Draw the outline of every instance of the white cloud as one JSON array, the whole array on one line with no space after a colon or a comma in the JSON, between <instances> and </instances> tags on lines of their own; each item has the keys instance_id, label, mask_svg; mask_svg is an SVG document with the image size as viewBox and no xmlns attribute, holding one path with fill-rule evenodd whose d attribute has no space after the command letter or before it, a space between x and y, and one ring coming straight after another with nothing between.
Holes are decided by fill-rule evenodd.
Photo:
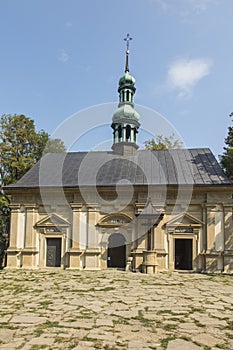
<instances>
[{"instance_id":1,"label":"white cloud","mask_svg":"<svg viewBox=\"0 0 233 350\"><path fill-rule=\"evenodd\" d=\"M171 64L168 70L167 77L167 84L170 89L177 90L180 97L187 97L191 95L192 91L195 86L201 79L209 74L212 63L210 59L178 59Z\"/></svg>"},{"instance_id":2,"label":"white cloud","mask_svg":"<svg viewBox=\"0 0 233 350\"><path fill-rule=\"evenodd\" d=\"M209 10L210 8L221 4L221 0L178 0L174 1L168 0L149 0L152 5L156 5L157 9L161 10L164 14L168 15L179 16L182 21L187 22L191 22L193 18L199 15L203 14Z\"/></svg>"},{"instance_id":3,"label":"white cloud","mask_svg":"<svg viewBox=\"0 0 233 350\"><path fill-rule=\"evenodd\" d=\"M69 60L69 56L67 52L63 49L61 50L60 51L58 56L58 60L63 63L65 63Z\"/></svg>"},{"instance_id":4,"label":"white cloud","mask_svg":"<svg viewBox=\"0 0 233 350\"><path fill-rule=\"evenodd\" d=\"M210 3L210 0L186 0L185 3L190 10L191 11L192 11L196 14L198 14L202 12L207 10Z\"/></svg>"},{"instance_id":5,"label":"white cloud","mask_svg":"<svg viewBox=\"0 0 233 350\"><path fill-rule=\"evenodd\" d=\"M183 21L188 22L192 21L192 18L195 16L201 15L208 11L209 9L222 4L220 0L180 0L181 7L180 8L178 12L180 16Z\"/></svg>"}]
</instances>

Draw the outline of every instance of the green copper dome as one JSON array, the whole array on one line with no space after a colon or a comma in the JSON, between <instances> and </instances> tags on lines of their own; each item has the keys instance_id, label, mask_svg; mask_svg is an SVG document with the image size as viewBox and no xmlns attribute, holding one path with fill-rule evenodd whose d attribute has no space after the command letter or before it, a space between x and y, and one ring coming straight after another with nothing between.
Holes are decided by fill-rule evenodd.
<instances>
[{"instance_id":1,"label":"green copper dome","mask_svg":"<svg viewBox=\"0 0 233 350\"><path fill-rule=\"evenodd\" d=\"M135 83L135 79L132 75L131 76L127 70L124 75L120 78L119 83L119 87L122 87L124 85L134 85Z\"/></svg>"},{"instance_id":2,"label":"green copper dome","mask_svg":"<svg viewBox=\"0 0 233 350\"><path fill-rule=\"evenodd\" d=\"M135 110L131 104L126 104L128 103L124 104L123 104L120 106L118 108L114 113L112 119L113 122L118 122L122 120L123 118L128 119L135 120L133 121L138 121L140 117L138 112Z\"/></svg>"}]
</instances>

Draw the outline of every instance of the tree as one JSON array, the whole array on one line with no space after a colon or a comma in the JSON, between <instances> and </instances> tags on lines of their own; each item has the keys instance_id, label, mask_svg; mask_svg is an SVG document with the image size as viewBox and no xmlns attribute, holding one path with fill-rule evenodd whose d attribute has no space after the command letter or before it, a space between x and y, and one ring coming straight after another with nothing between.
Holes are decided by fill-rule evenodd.
<instances>
[{"instance_id":1,"label":"tree","mask_svg":"<svg viewBox=\"0 0 233 350\"><path fill-rule=\"evenodd\" d=\"M49 134L43 130L37 132L35 128L34 121L24 115L3 115L0 119L0 237L6 231L9 224L9 207L10 199L8 195L4 192L3 187L6 185L17 182L43 155L43 151L48 152L63 152L66 150L63 142L59 139L49 139Z\"/></svg>"},{"instance_id":2,"label":"tree","mask_svg":"<svg viewBox=\"0 0 233 350\"><path fill-rule=\"evenodd\" d=\"M220 156L220 163L227 176L231 179L233 179L233 126L229 126L231 127L228 127L228 134L226 138L225 139L225 144L227 145L224 149L223 155ZM233 112L228 116L233 117Z\"/></svg>"},{"instance_id":3,"label":"tree","mask_svg":"<svg viewBox=\"0 0 233 350\"><path fill-rule=\"evenodd\" d=\"M16 182L42 157L44 150L47 152L65 152L64 142L59 139L49 139L49 134L43 130L36 132L35 126L33 120L23 115L3 115L0 120L0 185L3 186Z\"/></svg>"},{"instance_id":4,"label":"tree","mask_svg":"<svg viewBox=\"0 0 233 350\"><path fill-rule=\"evenodd\" d=\"M153 138L144 142L145 148L145 149L150 150L162 150L169 149L182 148L183 144L180 140L175 139L175 137L174 132L173 134L167 137L161 136L163 135L158 135L156 136L156 140Z\"/></svg>"},{"instance_id":5,"label":"tree","mask_svg":"<svg viewBox=\"0 0 233 350\"><path fill-rule=\"evenodd\" d=\"M50 139L50 137L47 141L46 145L43 152L44 154L47 153L61 153L66 151L66 148L63 141L62 140L58 138L54 139Z\"/></svg>"}]
</instances>

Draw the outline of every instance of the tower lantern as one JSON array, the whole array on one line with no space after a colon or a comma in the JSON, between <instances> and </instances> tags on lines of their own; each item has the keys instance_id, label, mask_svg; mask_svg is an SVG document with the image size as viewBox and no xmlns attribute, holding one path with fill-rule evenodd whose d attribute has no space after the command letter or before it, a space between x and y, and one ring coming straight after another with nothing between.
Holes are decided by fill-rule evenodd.
<instances>
[{"instance_id":1,"label":"tower lantern","mask_svg":"<svg viewBox=\"0 0 233 350\"><path fill-rule=\"evenodd\" d=\"M114 113L112 119L113 139L113 143L112 148L115 153L125 155L133 155L138 148L137 142L137 138L138 130L140 126L139 120L139 116L138 112L134 108L134 95L136 90L135 85L135 79L129 72L129 43L132 39L128 33L125 39L126 43L126 56L125 71L124 75L120 78L119 83L118 89L119 97L119 102L117 110Z\"/></svg>"}]
</instances>

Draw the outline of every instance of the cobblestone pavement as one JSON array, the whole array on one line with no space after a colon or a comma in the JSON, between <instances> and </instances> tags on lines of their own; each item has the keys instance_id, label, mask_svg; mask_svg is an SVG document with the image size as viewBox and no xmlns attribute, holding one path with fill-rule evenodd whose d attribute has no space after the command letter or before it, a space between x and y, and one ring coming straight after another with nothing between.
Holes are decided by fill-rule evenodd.
<instances>
[{"instance_id":1,"label":"cobblestone pavement","mask_svg":"<svg viewBox=\"0 0 233 350\"><path fill-rule=\"evenodd\" d=\"M210 275L187 273L160 273L156 275L147 275L113 270L99 271L84 271L58 270L53 269L36 271L16 270L0 270L1 315L0 322L0 350L5 349L9 350L14 349L32 350L41 349L103 349L107 350L126 349L153 349L184 350L233 349L233 276L223 275Z\"/></svg>"}]
</instances>

